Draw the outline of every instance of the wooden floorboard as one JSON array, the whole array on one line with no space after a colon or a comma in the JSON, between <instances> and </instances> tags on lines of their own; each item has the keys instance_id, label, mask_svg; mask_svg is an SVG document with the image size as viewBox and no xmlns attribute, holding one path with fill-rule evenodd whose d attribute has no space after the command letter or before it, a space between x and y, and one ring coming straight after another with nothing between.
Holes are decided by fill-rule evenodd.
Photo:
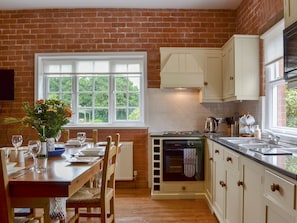
<instances>
[{"instance_id":1,"label":"wooden floorboard","mask_svg":"<svg viewBox=\"0 0 297 223\"><path fill-rule=\"evenodd\" d=\"M214 215L213 216L208 207L207 203L205 199L200 199L166 200L152 200L150 196L150 191L147 189L117 189L116 192L115 209L116 207L116 223L163 223L172 222L179 223L177 222L186 223L218 223ZM80 223L93 223L98 222L98 219L90 219L81 219ZM73 213L68 210L67 215L67 219Z\"/></svg>"}]
</instances>

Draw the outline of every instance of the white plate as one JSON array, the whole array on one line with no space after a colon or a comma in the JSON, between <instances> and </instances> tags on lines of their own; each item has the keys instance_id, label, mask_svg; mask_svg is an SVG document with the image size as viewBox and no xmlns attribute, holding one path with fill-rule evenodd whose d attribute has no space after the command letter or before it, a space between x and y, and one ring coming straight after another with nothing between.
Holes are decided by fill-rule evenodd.
<instances>
[{"instance_id":1,"label":"white plate","mask_svg":"<svg viewBox=\"0 0 297 223\"><path fill-rule=\"evenodd\" d=\"M25 169L25 167L14 167L10 169L7 171L8 176L9 175L15 173L23 169Z\"/></svg>"},{"instance_id":2,"label":"white plate","mask_svg":"<svg viewBox=\"0 0 297 223\"><path fill-rule=\"evenodd\" d=\"M10 162L6 164L7 170L8 171L12 169L13 167L14 169L14 166L18 163L14 162Z\"/></svg>"},{"instance_id":3,"label":"white plate","mask_svg":"<svg viewBox=\"0 0 297 223\"><path fill-rule=\"evenodd\" d=\"M106 147L99 147L95 148L87 148L80 151L83 154L87 156L89 155L90 156L97 156L95 155L99 156L103 154L104 156L105 148Z\"/></svg>"},{"instance_id":4,"label":"white plate","mask_svg":"<svg viewBox=\"0 0 297 223\"><path fill-rule=\"evenodd\" d=\"M67 162L74 163L88 163L96 161L98 158L99 157L72 157L68 159L67 158Z\"/></svg>"}]
</instances>

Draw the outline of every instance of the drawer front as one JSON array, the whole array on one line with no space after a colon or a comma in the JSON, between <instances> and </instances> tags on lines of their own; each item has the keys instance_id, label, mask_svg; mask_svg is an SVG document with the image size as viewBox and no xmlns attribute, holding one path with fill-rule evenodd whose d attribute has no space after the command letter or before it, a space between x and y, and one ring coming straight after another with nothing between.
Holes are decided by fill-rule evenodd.
<instances>
[{"instance_id":1,"label":"drawer front","mask_svg":"<svg viewBox=\"0 0 297 223\"><path fill-rule=\"evenodd\" d=\"M224 161L226 166L231 168L234 169L238 170L239 168L239 155L229 150L225 150L224 153Z\"/></svg>"},{"instance_id":2,"label":"drawer front","mask_svg":"<svg viewBox=\"0 0 297 223\"><path fill-rule=\"evenodd\" d=\"M271 199L286 208L292 209L296 209L295 204L295 197L296 189L295 184L275 174L268 170L265 170L265 175L264 192L265 196L269 199Z\"/></svg>"}]
</instances>

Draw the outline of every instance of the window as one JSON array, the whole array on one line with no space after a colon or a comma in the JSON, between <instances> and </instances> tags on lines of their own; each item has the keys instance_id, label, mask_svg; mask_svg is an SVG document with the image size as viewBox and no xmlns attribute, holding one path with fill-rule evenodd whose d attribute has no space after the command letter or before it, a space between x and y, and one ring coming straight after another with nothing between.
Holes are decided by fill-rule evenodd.
<instances>
[{"instance_id":1,"label":"window","mask_svg":"<svg viewBox=\"0 0 297 223\"><path fill-rule=\"evenodd\" d=\"M95 54L89 53L63 54L36 54L35 59L36 63L35 78L35 99L42 99L57 98L62 100L71 106L73 113L72 119L69 125L78 126L127 126L144 125L144 107L145 103L144 98L144 94L146 75L146 53L136 52L138 53L99 53Z\"/></svg>"},{"instance_id":2,"label":"window","mask_svg":"<svg viewBox=\"0 0 297 223\"><path fill-rule=\"evenodd\" d=\"M264 116L265 120L265 128L272 131L276 133L290 135L297 135L297 93L297 89L288 89L287 84L283 78L283 48L282 50L283 42L283 20L266 33L263 35L264 45L264 64L265 68L266 88L266 111Z\"/></svg>"}]
</instances>

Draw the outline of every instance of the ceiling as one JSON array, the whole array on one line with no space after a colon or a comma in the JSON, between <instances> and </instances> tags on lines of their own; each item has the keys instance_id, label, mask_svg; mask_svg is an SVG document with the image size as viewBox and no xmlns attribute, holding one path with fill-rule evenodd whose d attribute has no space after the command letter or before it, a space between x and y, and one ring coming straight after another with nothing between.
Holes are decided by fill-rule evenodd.
<instances>
[{"instance_id":1,"label":"ceiling","mask_svg":"<svg viewBox=\"0 0 297 223\"><path fill-rule=\"evenodd\" d=\"M188 9L235 9L238 7L242 0L0 0L0 9L3 10L28 9L53 8L149 8Z\"/></svg>"}]
</instances>

